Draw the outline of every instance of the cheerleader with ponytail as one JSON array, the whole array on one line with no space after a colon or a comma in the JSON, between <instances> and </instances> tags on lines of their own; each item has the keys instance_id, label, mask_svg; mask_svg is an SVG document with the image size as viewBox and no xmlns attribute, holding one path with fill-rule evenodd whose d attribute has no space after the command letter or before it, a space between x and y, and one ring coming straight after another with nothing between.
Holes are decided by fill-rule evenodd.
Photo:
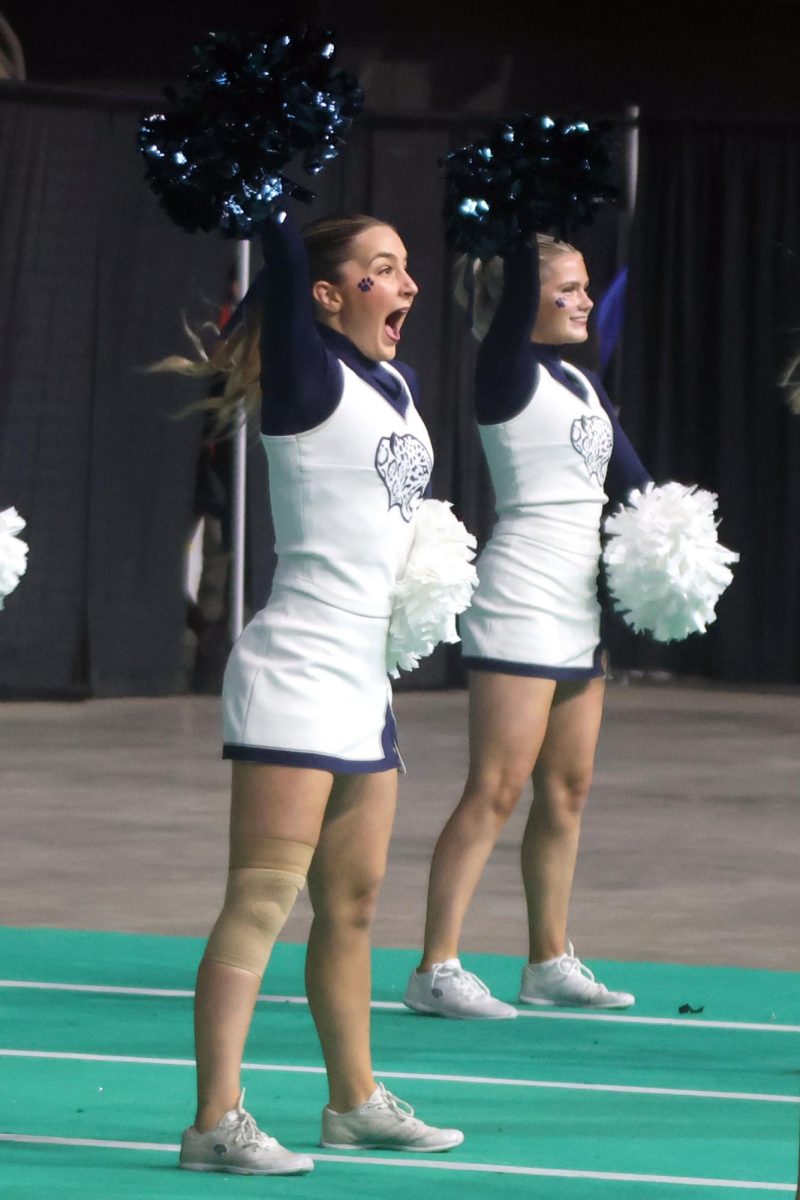
<instances>
[{"instance_id":1,"label":"cheerleader with ponytail","mask_svg":"<svg viewBox=\"0 0 800 1200\"><path fill-rule=\"evenodd\" d=\"M333 46L328 36L210 40L189 77L189 94L170 115L146 120L140 138L151 182L171 216L188 229L219 229L225 236L260 236L266 266L206 362L170 361L162 367L228 377L217 406L222 426L241 399L257 408L267 460L278 563L269 600L244 631L231 652L223 684L224 756L233 761L228 889L198 972L195 1011L198 1100L195 1122L183 1135L180 1164L185 1170L297 1175L313 1168L310 1155L289 1151L260 1130L245 1108L239 1073L250 1021L272 946L306 880L314 914L307 951L306 989L327 1069L330 1097L321 1117L323 1146L442 1152L462 1142L461 1131L428 1126L373 1077L370 1049L370 922L384 871L396 800L399 761L388 674L412 667L443 637L455 638L455 614L467 604L474 580L472 540L444 503L427 498L433 448L415 404L415 374L394 359L417 291L400 234L386 221L360 214L319 219L298 231L288 201L312 197L281 172L296 154L313 175L333 157L362 100L355 81L331 68Z\"/></svg>"},{"instance_id":2,"label":"cheerleader with ponytail","mask_svg":"<svg viewBox=\"0 0 800 1200\"><path fill-rule=\"evenodd\" d=\"M610 587L631 625L666 639L705 629L735 556L716 544L712 497L674 484L656 488L625 435L598 378L563 361L561 347L585 343L593 305L584 257L565 237L612 194L605 127L526 116L499 127L492 137L457 151L446 160L446 215L450 245L462 254L456 264L456 294L480 343L475 378L475 413L496 496L497 522L477 565L480 582L460 627L470 692L470 764L466 787L434 848L422 961L409 980L404 1002L415 1011L455 1018L514 1018L517 1008L492 996L488 987L459 962L459 940L464 917L497 837L533 778L533 800L522 841L521 864L528 911L529 945L518 997L520 1004L627 1008L634 995L602 985L576 955L566 929L584 805L588 796L603 708L604 668L597 589L602 515L608 500L627 504L606 526L610 543L606 555Z\"/></svg>"}]
</instances>

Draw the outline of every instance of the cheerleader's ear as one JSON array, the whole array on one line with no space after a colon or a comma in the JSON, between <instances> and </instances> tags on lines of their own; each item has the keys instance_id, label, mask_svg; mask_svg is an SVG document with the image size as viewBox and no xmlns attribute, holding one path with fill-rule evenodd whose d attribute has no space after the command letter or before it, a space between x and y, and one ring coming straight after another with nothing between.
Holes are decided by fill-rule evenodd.
<instances>
[{"instance_id":1,"label":"cheerleader's ear","mask_svg":"<svg viewBox=\"0 0 800 1200\"><path fill-rule=\"evenodd\" d=\"M321 280L315 282L312 287L312 296L318 307L327 315L335 315L341 311L343 300L341 290L334 284Z\"/></svg>"}]
</instances>

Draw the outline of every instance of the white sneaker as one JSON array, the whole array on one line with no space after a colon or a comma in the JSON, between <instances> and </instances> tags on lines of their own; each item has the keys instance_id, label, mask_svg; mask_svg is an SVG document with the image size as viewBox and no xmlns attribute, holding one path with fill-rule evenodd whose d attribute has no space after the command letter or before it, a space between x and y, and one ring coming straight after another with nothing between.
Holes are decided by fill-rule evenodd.
<instances>
[{"instance_id":1,"label":"white sneaker","mask_svg":"<svg viewBox=\"0 0 800 1200\"><path fill-rule=\"evenodd\" d=\"M206 1133L200 1133L193 1126L183 1132L179 1161L179 1167L188 1170L207 1172L225 1172L244 1175L292 1175L306 1173L314 1169L314 1161L309 1155L292 1153L259 1129L253 1117L243 1109L244 1089L240 1095L236 1108L226 1112L215 1127Z\"/></svg>"},{"instance_id":2,"label":"white sneaker","mask_svg":"<svg viewBox=\"0 0 800 1200\"><path fill-rule=\"evenodd\" d=\"M540 964L528 964L523 968L519 1001L525 1004L575 1006L586 1006L600 1008L624 1008L632 1006L636 998L630 993L609 990L605 985L596 981L593 972L575 956L572 944L568 941L566 953L556 958Z\"/></svg>"},{"instance_id":3,"label":"white sneaker","mask_svg":"<svg viewBox=\"0 0 800 1200\"><path fill-rule=\"evenodd\" d=\"M413 1108L389 1092L382 1083L376 1089L366 1102L347 1113L337 1113L328 1106L323 1109L321 1143L323 1147L341 1149L378 1149L428 1152L449 1150L462 1143L464 1136L461 1130L431 1127L415 1117Z\"/></svg>"},{"instance_id":4,"label":"white sneaker","mask_svg":"<svg viewBox=\"0 0 800 1200\"><path fill-rule=\"evenodd\" d=\"M453 958L433 965L430 971L421 973L411 972L404 1000L405 1005L415 1011L455 1019L512 1019L518 1016L516 1008L494 998L485 984L475 974L462 969L459 959Z\"/></svg>"}]
</instances>

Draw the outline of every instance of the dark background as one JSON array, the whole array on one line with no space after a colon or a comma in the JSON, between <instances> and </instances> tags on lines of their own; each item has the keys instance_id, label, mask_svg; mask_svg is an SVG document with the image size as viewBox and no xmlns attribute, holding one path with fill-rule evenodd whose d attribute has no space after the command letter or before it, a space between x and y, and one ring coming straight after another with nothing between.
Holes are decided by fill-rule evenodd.
<instances>
[{"instance_id":1,"label":"dark background","mask_svg":"<svg viewBox=\"0 0 800 1200\"><path fill-rule=\"evenodd\" d=\"M29 80L40 82L111 84L114 88L158 86L183 74L190 45L210 29L262 29L267 21L303 21L337 31L342 64L368 71L370 104L378 110L426 107L439 111L457 111L495 84L512 109L529 105L539 95L551 105L618 109L635 102L654 112L797 113L796 73L800 11L798 0L760 0L756 2L646 4L629 0L535 4L508 0L461 0L457 3L410 0L391 5L370 0L278 0L272 3L238 0L222 5L205 0L169 4L150 0L114 5L87 0L66 4L44 0L5 0L0 8L15 28L25 48ZM423 98L414 76L390 91L391 69L381 72L380 65L417 64L426 78L427 93Z\"/></svg>"},{"instance_id":2,"label":"dark background","mask_svg":"<svg viewBox=\"0 0 800 1200\"><path fill-rule=\"evenodd\" d=\"M222 22L219 5L0 4L23 44L28 82L0 84L0 471L0 508L13 503L29 521L30 569L0 617L0 692L8 696L161 694L186 688L182 575L201 435L199 419L178 417L192 393L174 379L143 377L141 366L183 346L181 312L201 320L219 304L231 258L231 245L174 230L146 188L133 142L139 115L187 68L191 44L211 28L262 29L266 18L301 17L337 31L338 62L357 73L367 92L367 111L354 127L340 161L316 183L318 210L363 207L398 224L422 292L403 344L403 356L418 368L437 455L436 494L453 499L459 515L483 538L491 525L491 497L468 407L474 349L449 300L449 269L440 220L440 155L487 129L494 118L527 110L617 119L621 162L634 105L641 170L635 214L622 202L576 239L585 251L598 298L622 265L631 267L624 335L606 375L624 424L656 478L697 482L720 494L721 538L743 558L708 635L665 648L628 635L616 618L607 632L616 664L740 682L795 685L800 679L799 421L789 415L777 381L800 336L800 122L797 79L800 3L714 6L572 5L526 7L501 3L375 5L359 3L228 4ZM248 571L250 604L262 601L271 565L264 474L257 446L252 461ZM427 687L462 682L457 653L441 648L408 682ZM594 338L582 357L597 365Z\"/></svg>"}]
</instances>

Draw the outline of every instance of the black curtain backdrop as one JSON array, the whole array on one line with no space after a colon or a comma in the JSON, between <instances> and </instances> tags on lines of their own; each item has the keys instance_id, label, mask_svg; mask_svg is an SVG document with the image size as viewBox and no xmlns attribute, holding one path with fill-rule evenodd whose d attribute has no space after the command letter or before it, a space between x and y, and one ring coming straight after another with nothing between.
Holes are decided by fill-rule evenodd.
<instances>
[{"instance_id":1,"label":"black curtain backdrop","mask_svg":"<svg viewBox=\"0 0 800 1200\"><path fill-rule=\"evenodd\" d=\"M0 693L7 696L165 694L184 689L183 636L185 617L183 573L200 436L200 418L177 419L180 409L197 396L175 377L143 376L141 367L186 344L181 329L182 307L196 317L214 315L201 302L222 292L230 250L218 242L195 240L171 226L145 185L135 143L136 115L127 108L48 96L32 88L0 86L0 506L15 506L28 522L29 567L18 589L8 599L0 621Z\"/></svg>"},{"instance_id":2,"label":"black curtain backdrop","mask_svg":"<svg viewBox=\"0 0 800 1200\"><path fill-rule=\"evenodd\" d=\"M614 631L611 642L618 662L731 681L791 684L800 681L800 419L789 414L778 381L790 355L800 350L800 124L646 119L641 123L640 182L630 254L631 273L621 367L622 421L658 482L671 479L698 484L719 493L720 540L742 554L731 585L718 604L718 618L705 636L694 635L681 644L663 647Z\"/></svg>"},{"instance_id":3,"label":"black curtain backdrop","mask_svg":"<svg viewBox=\"0 0 800 1200\"><path fill-rule=\"evenodd\" d=\"M0 87L0 380L0 508L15 505L28 522L29 569L0 618L0 695L156 695L186 690L184 565L201 433L201 418L177 416L200 393L176 377L142 375L141 366L187 346L181 327L182 310L195 322L215 314L233 258L232 243L175 229L148 191L134 141L138 114L130 104L108 104L22 86ZM790 469L797 456L800 421L787 413L775 382L794 339L800 339L798 127L643 121L641 135L641 176L635 228L627 246L627 214L611 209L575 239L586 255L597 298L625 260L632 266L624 340L608 372L625 426L656 477L697 482L720 493L723 541L742 552L742 561L709 635L666 649L627 634L619 618L608 622L613 663L727 679L795 682L798 678L798 556L795 547L800 485ZM342 157L313 184L319 199L298 220L334 211L368 211L395 224L406 242L420 293L404 333L401 357L417 369L436 455L434 490L484 542L493 521L492 495L471 411L471 382L476 347L451 299L451 258L442 239L440 157L488 129L486 120L366 115L352 128ZM247 600L250 612L266 599L274 563L265 460L255 432L250 440L248 481ZM398 687L438 687L464 683L457 647L441 647ZM573 355L581 365L596 365L595 340Z\"/></svg>"}]
</instances>

